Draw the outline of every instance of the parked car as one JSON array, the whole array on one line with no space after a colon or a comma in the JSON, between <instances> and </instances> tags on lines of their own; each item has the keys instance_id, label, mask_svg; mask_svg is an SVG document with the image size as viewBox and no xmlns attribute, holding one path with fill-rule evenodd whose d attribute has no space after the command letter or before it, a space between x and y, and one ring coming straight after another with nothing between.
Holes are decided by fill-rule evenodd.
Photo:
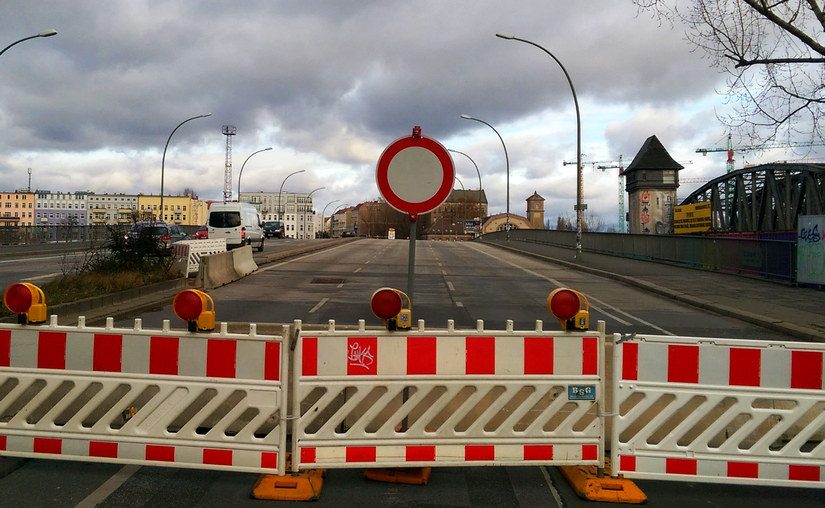
<instances>
[{"instance_id":1,"label":"parked car","mask_svg":"<svg viewBox=\"0 0 825 508\"><path fill-rule=\"evenodd\" d=\"M354 237L356 236L356 232L354 230L350 229L346 229L341 232L341 237Z\"/></svg>"},{"instance_id":2,"label":"parked car","mask_svg":"<svg viewBox=\"0 0 825 508\"><path fill-rule=\"evenodd\" d=\"M265 221L263 224L263 228L265 237L284 238L285 229L282 221Z\"/></svg>"},{"instance_id":3,"label":"parked car","mask_svg":"<svg viewBox=\"0 0 825 508\"><path fill-rule=\"evenodd\" d=\"M163 222L155 221L142 221L134 224L126 234L124 238L127 243L145 235L155 238L163 248L170 249L171 245L179 241L189 239L188 235L176 224L167 224Z\"/></svg>"},{"instance_id":4,"label":"parked car","mask_svg":"<svg viewBox=\"0 0 825 508\"><path fill-rule=\"evenodd\" d=\"M197 239L208 239L208 227L207 225L203 225L198 228L194 234L194 238Z\"/></svg>"},{"instance_id":5,"label":"parked car","mask_svg":"<svg viewBox=\"0 0 825 508\"><path fill-rule=\"evenodd\" d=\"M227 249L256 244L258 252L263 251L265 238L261 223L260 216L254 206L249 203L239 202L232 202L228 203L215 203L210 206L208 218L208 235L210 239L226 238Z\"/></svg>"}]
</instances>

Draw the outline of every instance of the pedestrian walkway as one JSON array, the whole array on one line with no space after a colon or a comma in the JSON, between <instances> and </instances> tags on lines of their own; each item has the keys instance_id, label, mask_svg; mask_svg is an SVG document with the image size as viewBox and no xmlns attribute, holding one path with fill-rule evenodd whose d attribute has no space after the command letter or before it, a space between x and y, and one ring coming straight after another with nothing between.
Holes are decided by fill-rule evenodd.
<instances>
[{"instance_id":1,"label":"pedestrian walkway","mask_svg":"<svg viewBox=\"0 0 825 508\"><path fill-rule=\"evenodd\" d=\"M614 279L691 305L745 321L789 335L789 339L825 342L825 291L807 287L798 287L784 283L641 260L584 252L578 258L572 249L510 239L509 248L496 241L496 245L544 258L550 261L598 275Z\"/></svg>"}]
</instances>

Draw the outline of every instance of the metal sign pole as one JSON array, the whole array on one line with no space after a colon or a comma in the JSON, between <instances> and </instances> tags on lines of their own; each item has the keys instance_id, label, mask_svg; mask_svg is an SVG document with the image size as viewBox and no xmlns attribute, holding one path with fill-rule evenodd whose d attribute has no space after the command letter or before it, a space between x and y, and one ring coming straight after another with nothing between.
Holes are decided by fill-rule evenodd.
<instances>
[{"instance_id":1,"label":"metal sign pole","mask_svg":"<svg viewBox=\"0 0 825 508\"><path fill-rule=\"evenodd\" d=\"M408 262L407 294L410 299L410 307L412 307L414 300L414 283L415 261L415 248L417 232L417 216L410 214L410 221L409 249Z\"/></svg>"}]
</instances>

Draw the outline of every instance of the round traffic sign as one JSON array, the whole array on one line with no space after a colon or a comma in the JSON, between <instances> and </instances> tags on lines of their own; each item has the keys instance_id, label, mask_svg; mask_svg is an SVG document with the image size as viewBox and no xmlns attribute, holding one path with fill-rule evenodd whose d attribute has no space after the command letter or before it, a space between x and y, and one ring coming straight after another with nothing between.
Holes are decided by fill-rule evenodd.
<instances>
[{"instance_id":1,"label":"round traffic sign","mask_svg":"<svg viewBox=\"0 0 825 508\"><path fill-rule=\"evenodd\" d=\"M455 175L453 162L451 156L444 146L434 139L415 135L400 138L390 144L381 155L376 166L376 181L379 191L388 204L397 210L414 216L432 211L444 202L451 192Z\"/></svg>"}]
</instances>

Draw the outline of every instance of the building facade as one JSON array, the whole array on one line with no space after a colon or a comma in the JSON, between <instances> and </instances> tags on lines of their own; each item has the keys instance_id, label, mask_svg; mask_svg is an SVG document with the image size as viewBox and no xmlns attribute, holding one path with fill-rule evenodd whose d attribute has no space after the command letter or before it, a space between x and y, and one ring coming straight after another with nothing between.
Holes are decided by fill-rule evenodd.
<instances>
[{"instance_id":1,"label":"building facade","mask_svg":"<svg viewBox=\"0 0 825 508\"><path fill-rule=\"evenodd\" d=\"M544 205L545 199L534 191L534 194L527 198L527 218L534 229L543 229L545 225L545 220Z\"/></svg>"},{"instance_id":2,"label":"building facade","mask_svg":"<svg viewBox=\"0 0 825 508\"><path fill-rule=\"evenodd\" d=\"M137 214L139 220L161 220L169 224L188 225L201 225L206 221L205 204L196 197L189 195L163 196L163 211L160 210L161 200L159 195L152 195L138 194L137 199Z\"/></svg>"},{"instance_id":3,"label":"building facade","mask_svg":"<svg viewBox=\"0 0 825 508\"><path fill-rule=\"evenodd\" d=\"M683 167L671 157L655 135L648 137L629 166L625 169L626 187L629 197L628 215L629 221L629 233L634 234L671 234L673 230L673 215L677 191L679 184L678 173Z\"/></svg>"},{"instance_id":4,"label":"building facade","mask_svg":"<svg viewBox=\"0 0 825 508\"><path fill-rule=\"evenodd\" d=\"M84 226L89 224L88 205L87 196L91 193L86 191L66 192L55 192L43 190L35 190L35 224L40 225L77 225Z\"/></svg>"},{"instance_id":5,"label":"building facade","mask_svg":"<svg viewBox=\"0 0 825 508\"><path fill-rule=\"evenodd\" d=\"M284 224L284 230L287 237L299 239L310 238L315 238L315 233L319 231L320 225L319 219L313 207L312 197L306 193L282 192L240 192L239 201L253 204L260 214L264 221L281 220Z\"/></svg>"},{"instance_id":6,"label":"building facade","mask_svg":"<svg viewBox=\"0 0 825 508\"><path fill-rule=\"evenodd\" d=\"M93 225L127 225L137 219L138 215L138 195L116 194L102 194L92 193L87 196L87 207L89 215L89 222Z\"/></svg>"},{"instance_id":7,"label":"building facade","mask_svg":"<svg viewBox=\"0 0 825 508\"><path fill-rule=\"evenodd\" d=\"M0 227L19 226L31 226L35 224L36 201L34 193L26 191L5 191L0 193Z\"/></svg>"}]
</instances>

